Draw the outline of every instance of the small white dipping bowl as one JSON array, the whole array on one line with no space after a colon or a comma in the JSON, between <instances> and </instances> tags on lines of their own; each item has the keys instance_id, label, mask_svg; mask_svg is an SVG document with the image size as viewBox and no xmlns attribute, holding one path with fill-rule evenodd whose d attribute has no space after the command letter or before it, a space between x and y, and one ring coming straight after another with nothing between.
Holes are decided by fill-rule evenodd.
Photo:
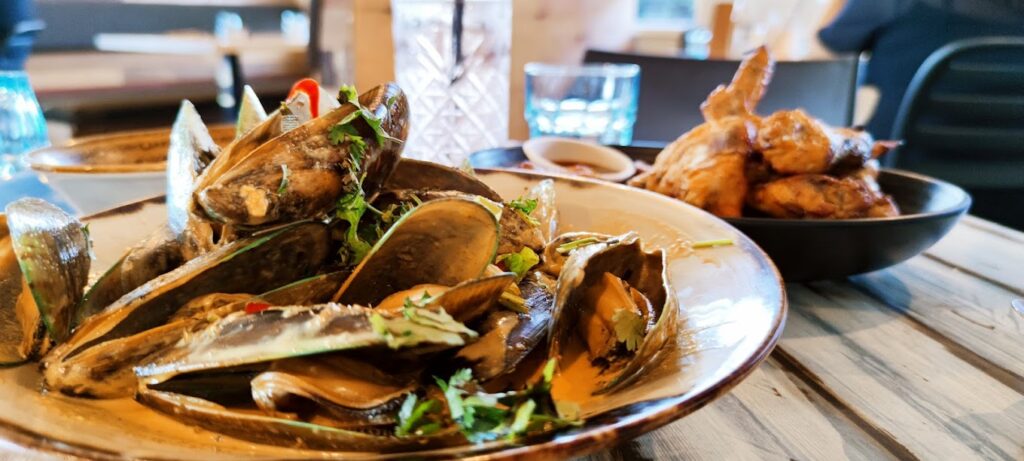
<instances>
[{"instance_id":1,"label":"small white dipping bowl","mask_svg":"<svg viewBox=\"0 0 1024 461\"><path fill-rule=\"evenodd\" d=\"M166 156L169 145L170 129L159 129L123 132L78 138L61 147L47 147L28 154L27 160L32 169L40 173L44 181L61 194L76 208L86 215L142 199L164 194L166 190ZM234 138L234 127L229 125L210 126L211 137L222 147Z\"/></svg>"},{"instance_id":2,"label":"small white dipping bowl","mask_svg":"<svg viewBox=\"0 0 1024 461\"><path fill-rule=\"evenodd\" d=\"M529 139L522 145L525 156L541 170L570 174L575 174L572 170L559 164L579 164L595 168L594 177L611 182L622 182L636 174L636 169L632 159L616 149L591 142L568 138L548 137Z\"/></svg>"}]
</instances>

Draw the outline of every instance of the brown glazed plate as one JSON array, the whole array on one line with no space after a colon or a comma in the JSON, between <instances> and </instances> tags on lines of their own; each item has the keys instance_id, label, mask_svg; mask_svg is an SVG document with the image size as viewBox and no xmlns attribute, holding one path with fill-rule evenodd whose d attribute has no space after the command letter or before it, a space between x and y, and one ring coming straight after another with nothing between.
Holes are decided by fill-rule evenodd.
<instances>
[{"instance_id":1,"label":"brown glazed plate","mask_svg":"<svg viewBox=\"0 0 1024 461\"><path fill-rule=\"evenodd\" d=\"M611 183L555 177L561 231L586 230L609 233L638 232L647 246L668 250L670 279L681 306L681 327L659 365L627 389L589 402L580 409L586 422L580 427L515 443L500 442L410 453L388 454L314 451L256 444L191 427L130 400L87 400L40 392L40 377L36 364L0 370L0 393L5 403L0 409L0 437L31 452L67 458L190 460L285 459L384 459L399 458L558 459L579 456L611 447L683 417L730 390L766 358L781 334L786 312L785 290L775 267L757 245L727 223L693 207L664 196ZM124 206L88 217L95 252L94 275L107 268L128 247L165 221L166 210L160 198ZM506 198L515 198L546 175L484 169L478 176ZM734 245L695 250L680 242L731 239Z\"/></svg>"}]
</instances>

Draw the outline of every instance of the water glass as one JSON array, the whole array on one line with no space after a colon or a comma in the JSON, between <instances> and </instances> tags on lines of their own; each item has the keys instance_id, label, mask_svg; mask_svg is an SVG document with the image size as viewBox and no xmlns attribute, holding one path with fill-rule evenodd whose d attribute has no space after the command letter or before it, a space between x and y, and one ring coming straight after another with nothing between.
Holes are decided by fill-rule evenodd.
<instances>
[{"instance_id":1,"label":"water glass","mask_svg":"<svg viewBox=\"0 0 1024 461\"><path fill-rule=\"evenodd\" d=\"M501 145L508 140L509 80L512 12L511 0L392 0L393 29L396 80L406 93L410 103L411 128L403 156L458 166L474 151Z\"/></svg>"},{"instance_id":2,"label":"water glass","mask_svg":"<svg viewBox=\"0 0 1024 461\"><path fill-rule=\"evenodd\" d=\"M536 63L528 63L525 68L525 84L526 98L525 117L530 129L530 137L550 136L569 137L589 140L605 144L629 145L631 141L636 116L640 66L632 64L590 64L579 66L565 66Z\"/></svg>"},{"instance_id":3,"label":"water glass","mask_svg":"<svg viewBox=\"0 0 1024 461\"><path fill-rule=\"evenodd\" d=\"M9 178L14 173L25 168L24 154L49 144L45 120L40 106L24 72L20 71L0 71L0 178Z\"/></svg>"}]
</instances>

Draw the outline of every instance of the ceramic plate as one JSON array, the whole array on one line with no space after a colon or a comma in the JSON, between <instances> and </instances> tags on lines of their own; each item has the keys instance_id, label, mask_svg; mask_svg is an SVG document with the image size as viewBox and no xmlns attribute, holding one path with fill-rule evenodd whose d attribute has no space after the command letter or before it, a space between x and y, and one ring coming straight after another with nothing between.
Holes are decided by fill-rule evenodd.
<instances>
[{"instance_id":1,"label":"ceramic plate","mask_svg":"<svg viewBox=\"0 0 1024 461\"><path fill-rule=\"evenodd\" d=\"M613 184L566 178L555 178L561 231L586 230L610 233L638 231L646 245L668 249L672 283L682 307L682 325L662 364L624 391L596 400L581 409L586 423L576 429L538 437L517 445L501 442L414 453L424 459L481 455L488 459L522 458L535 459L566 458L604 449L685 416L732 388L767 356L781 333L786 307L784 288L772 263L754 243L726 223L689 205L660 195ZM412 453L381 455L362 453L322 452L254 444L185 425L130 400L90 400L40 393L40 376L34 364L0 371L0 394L5 402L0 411L0 436L37 452L68 454L91 458L123 458L213 460L260 459L334 459L406 457ZM165 221L165 208L159 198L97 214L88 219L95 246L94 276L112 264L125 249ZM506 198L513 198L544 177L525 173L480 171L481 178ZM732 238L733 246L691 250L680 242Z\"/></svg>"}]
</instances>

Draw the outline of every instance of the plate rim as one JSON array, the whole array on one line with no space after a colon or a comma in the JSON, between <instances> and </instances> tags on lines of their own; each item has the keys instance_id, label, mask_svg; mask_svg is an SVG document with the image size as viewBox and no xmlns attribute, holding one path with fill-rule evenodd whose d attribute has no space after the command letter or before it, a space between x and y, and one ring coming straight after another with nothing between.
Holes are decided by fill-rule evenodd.
<instances>
[{"instance_id":1,"label":"plate rim","mask_svg":"<svg viewBox=\"0 0 1024 461\"><path fill-rule=\"evenodd\" d=\"M726 220L688 204L657 193L616 183L566 175L497 168L475 168L483 174L509 174L533 180L550 178L591 187L606 187L649 195L652 199L669 201L689 208L720 224L732 229L744 240L745 246L758 255L774 277L774 285L778 290L779 305L768 334L756 347L753 354L746 358L726 376L696 394L671 396L629 404L623 409L639 405L657 407L648 413L631 415L613 423L599 425L564 439L554 432L542 435L551 438L542 442L517 446L481 446L475 451L471 445L463 454L450 452L467 446L445 448L437 450L390 453L378 453L378 459L393 459L412 456L424 459L443 458L447 455L482 460L516 460L559 459L569 456L579 456L595 452L655 430L695 412L737 386L768 358L781 338L788 314L789 302L784 282L776 265L753 240ZM147 458L126 458L122 453L78 443L59 440L5 421L0 421L0 439L8 441L20 448L71 459L187 461L191 460L173 457ZM148 204L163 203L165 196L156 196L127 203L81 217L86 220L130 213ZM273 458L283 461L299 460L304 458Z\"/></svg>"}]
</instances>

